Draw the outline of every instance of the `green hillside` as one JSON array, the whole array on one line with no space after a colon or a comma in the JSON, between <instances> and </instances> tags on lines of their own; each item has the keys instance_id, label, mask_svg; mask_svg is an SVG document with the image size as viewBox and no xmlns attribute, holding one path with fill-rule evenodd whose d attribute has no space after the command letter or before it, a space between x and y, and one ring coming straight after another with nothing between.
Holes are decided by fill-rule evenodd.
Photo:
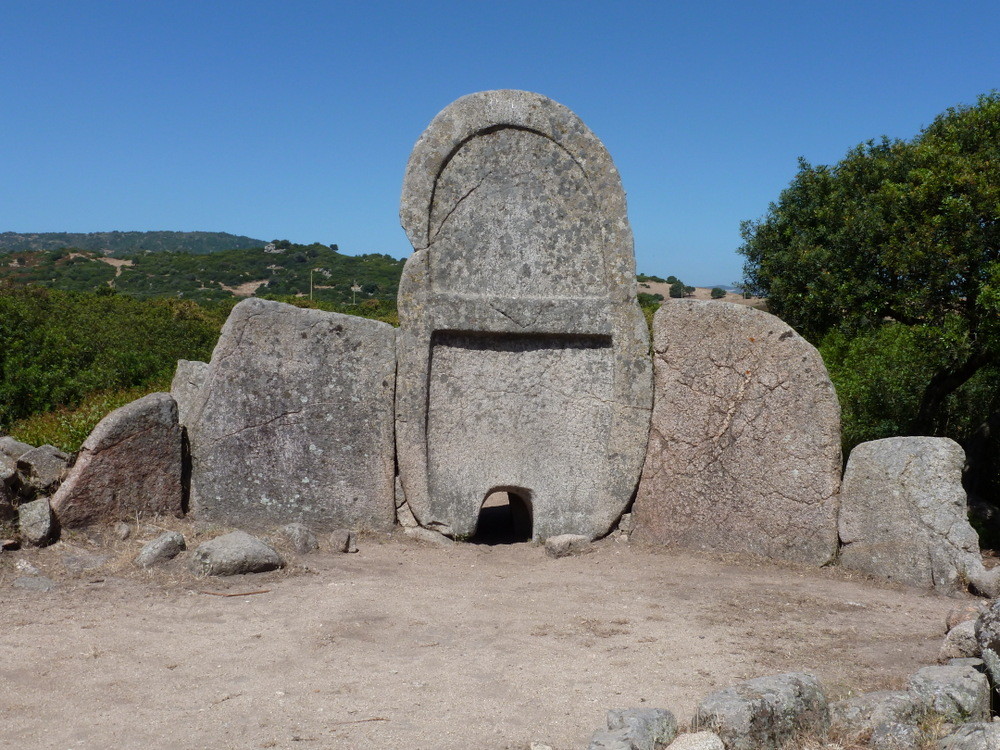
<instances>
[{"instance_id":1,"label":"green hillside","mask_svg":"<svg viewBox=\"0 0 1000 750\"><path fill-rule=\"evenodd\" d=\"M84 233L49 232L45 233L26 233L6 232L0 233L0 254L56 250L69 247L111 255L129 254L143 251L156 252L185 252L199 254L239 248L261 247L266 243L262 240L220 232L177 232L173 231L127 232L110 232Z\"/></svg>"},{"instance_id":2,"label":"green hillside","mask_svg":"<svg viewBox=\"0 0 1000 750\"><path fill-rule=\"evenodd\" d=\"M0 280L15 286L33 285L68 291L114 290L137 298L175 297L203 302L218 301L244 296L309 296L311 276L314 300L344 304L373 299L395 301L403 261L384 254L347 256L325 245L298 245L279 240L268 253L263 246L245 249L231 249L205 254L182 252L142 252L110 258L99 252L66 248L56 250L11 253L0 267Z\"/></svg>"}]
</instances>

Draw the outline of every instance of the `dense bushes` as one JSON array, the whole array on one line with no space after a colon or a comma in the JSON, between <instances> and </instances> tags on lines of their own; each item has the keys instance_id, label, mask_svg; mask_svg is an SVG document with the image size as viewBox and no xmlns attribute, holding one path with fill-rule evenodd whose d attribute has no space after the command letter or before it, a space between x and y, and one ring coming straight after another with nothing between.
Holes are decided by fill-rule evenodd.
<instances>
[{"instance_id":1,"label":"dense bushes","mask_svg":"<svg viewBox=\"0 0 1000 750\"><path fill-rule=\"evenodd\" d=\"M73 406L93 392L128 388L171 376L178 359L208 359L231 305L204 307L187 300L165 299L142 302L123 295L55 291L37 287L19 289L0 288L0 432L6 431L13 420L60 406Z\"/></svg>"}]
</instances>

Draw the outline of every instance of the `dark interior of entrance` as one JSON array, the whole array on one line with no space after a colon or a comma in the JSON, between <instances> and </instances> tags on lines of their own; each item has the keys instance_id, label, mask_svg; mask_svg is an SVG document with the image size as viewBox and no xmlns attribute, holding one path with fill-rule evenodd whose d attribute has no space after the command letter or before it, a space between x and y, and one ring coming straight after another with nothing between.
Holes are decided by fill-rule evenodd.
<instances>
[{"instance_id":1,"label":"dark interior of entrance","mask_svg":"<svg viewBox=\"0 0 1000 750\"><path fill-rule=\"evenodd\" d=\"M469 540L473 543L492 545L526 542L532 540L532 512L529 492L522 490L502 490L489 493L480 510L475 535Z\"/></svg>"}]
</instances>

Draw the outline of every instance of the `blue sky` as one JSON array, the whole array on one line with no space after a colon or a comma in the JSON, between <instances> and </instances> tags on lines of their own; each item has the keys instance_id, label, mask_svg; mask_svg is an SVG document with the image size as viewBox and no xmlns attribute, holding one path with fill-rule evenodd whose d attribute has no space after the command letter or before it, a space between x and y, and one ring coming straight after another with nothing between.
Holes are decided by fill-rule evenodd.
<instances>
[{"instance_id":1,"label":"blue sky","mask_svg":"<svg viewBox=\"0 0 1000 750\"><path fill-rule=\"evenodd\" d=\"M627 2L381 3L210 1L193 2L5 0L0 9L0 231L206 230L338 245L344 253L385 252L401 258L411 251L397 220L402 173L413 144L432 117L452 100L472 91L510 87L540 92L572 108L605 143L619 168L628 196L639 270L701 284L734 282L741 274L739 222L760 216L794 175L799 155L815 163L834 163L855 143L885 134L909 139L945 109L1000 87L1000 5L995 2Z\"/></svg>"}]
</instances>

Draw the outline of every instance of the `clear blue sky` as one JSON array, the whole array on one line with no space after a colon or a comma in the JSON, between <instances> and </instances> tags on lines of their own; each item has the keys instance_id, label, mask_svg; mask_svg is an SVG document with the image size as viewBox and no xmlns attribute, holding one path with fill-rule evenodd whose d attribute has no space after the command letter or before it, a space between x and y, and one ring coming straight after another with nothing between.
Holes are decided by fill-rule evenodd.
<instances>
[{"instance_id":1,"label":"clear blue sky","mask_svg":"<svg viewBox=\"0 0 1000 750\"><path fill-rule=\"evenodd\" d=\"M0 8L0 231L206 230L338 245L344 253L385 252L401 258L411 251L396 217L402 173L413 144L434 114L460 95L490 88L521 88L545 94L573 109L606 144L620 171L628 196L639 270L700 285L735 281L741 274L739 222L762 215L795 173L797 156L830 164L858 142L882 135L910 138L944 109L1000 86L1000 4L993 2L809 2L455 2L322 2L90 0L4 0Z\"/></svg>"}]
</instances>

